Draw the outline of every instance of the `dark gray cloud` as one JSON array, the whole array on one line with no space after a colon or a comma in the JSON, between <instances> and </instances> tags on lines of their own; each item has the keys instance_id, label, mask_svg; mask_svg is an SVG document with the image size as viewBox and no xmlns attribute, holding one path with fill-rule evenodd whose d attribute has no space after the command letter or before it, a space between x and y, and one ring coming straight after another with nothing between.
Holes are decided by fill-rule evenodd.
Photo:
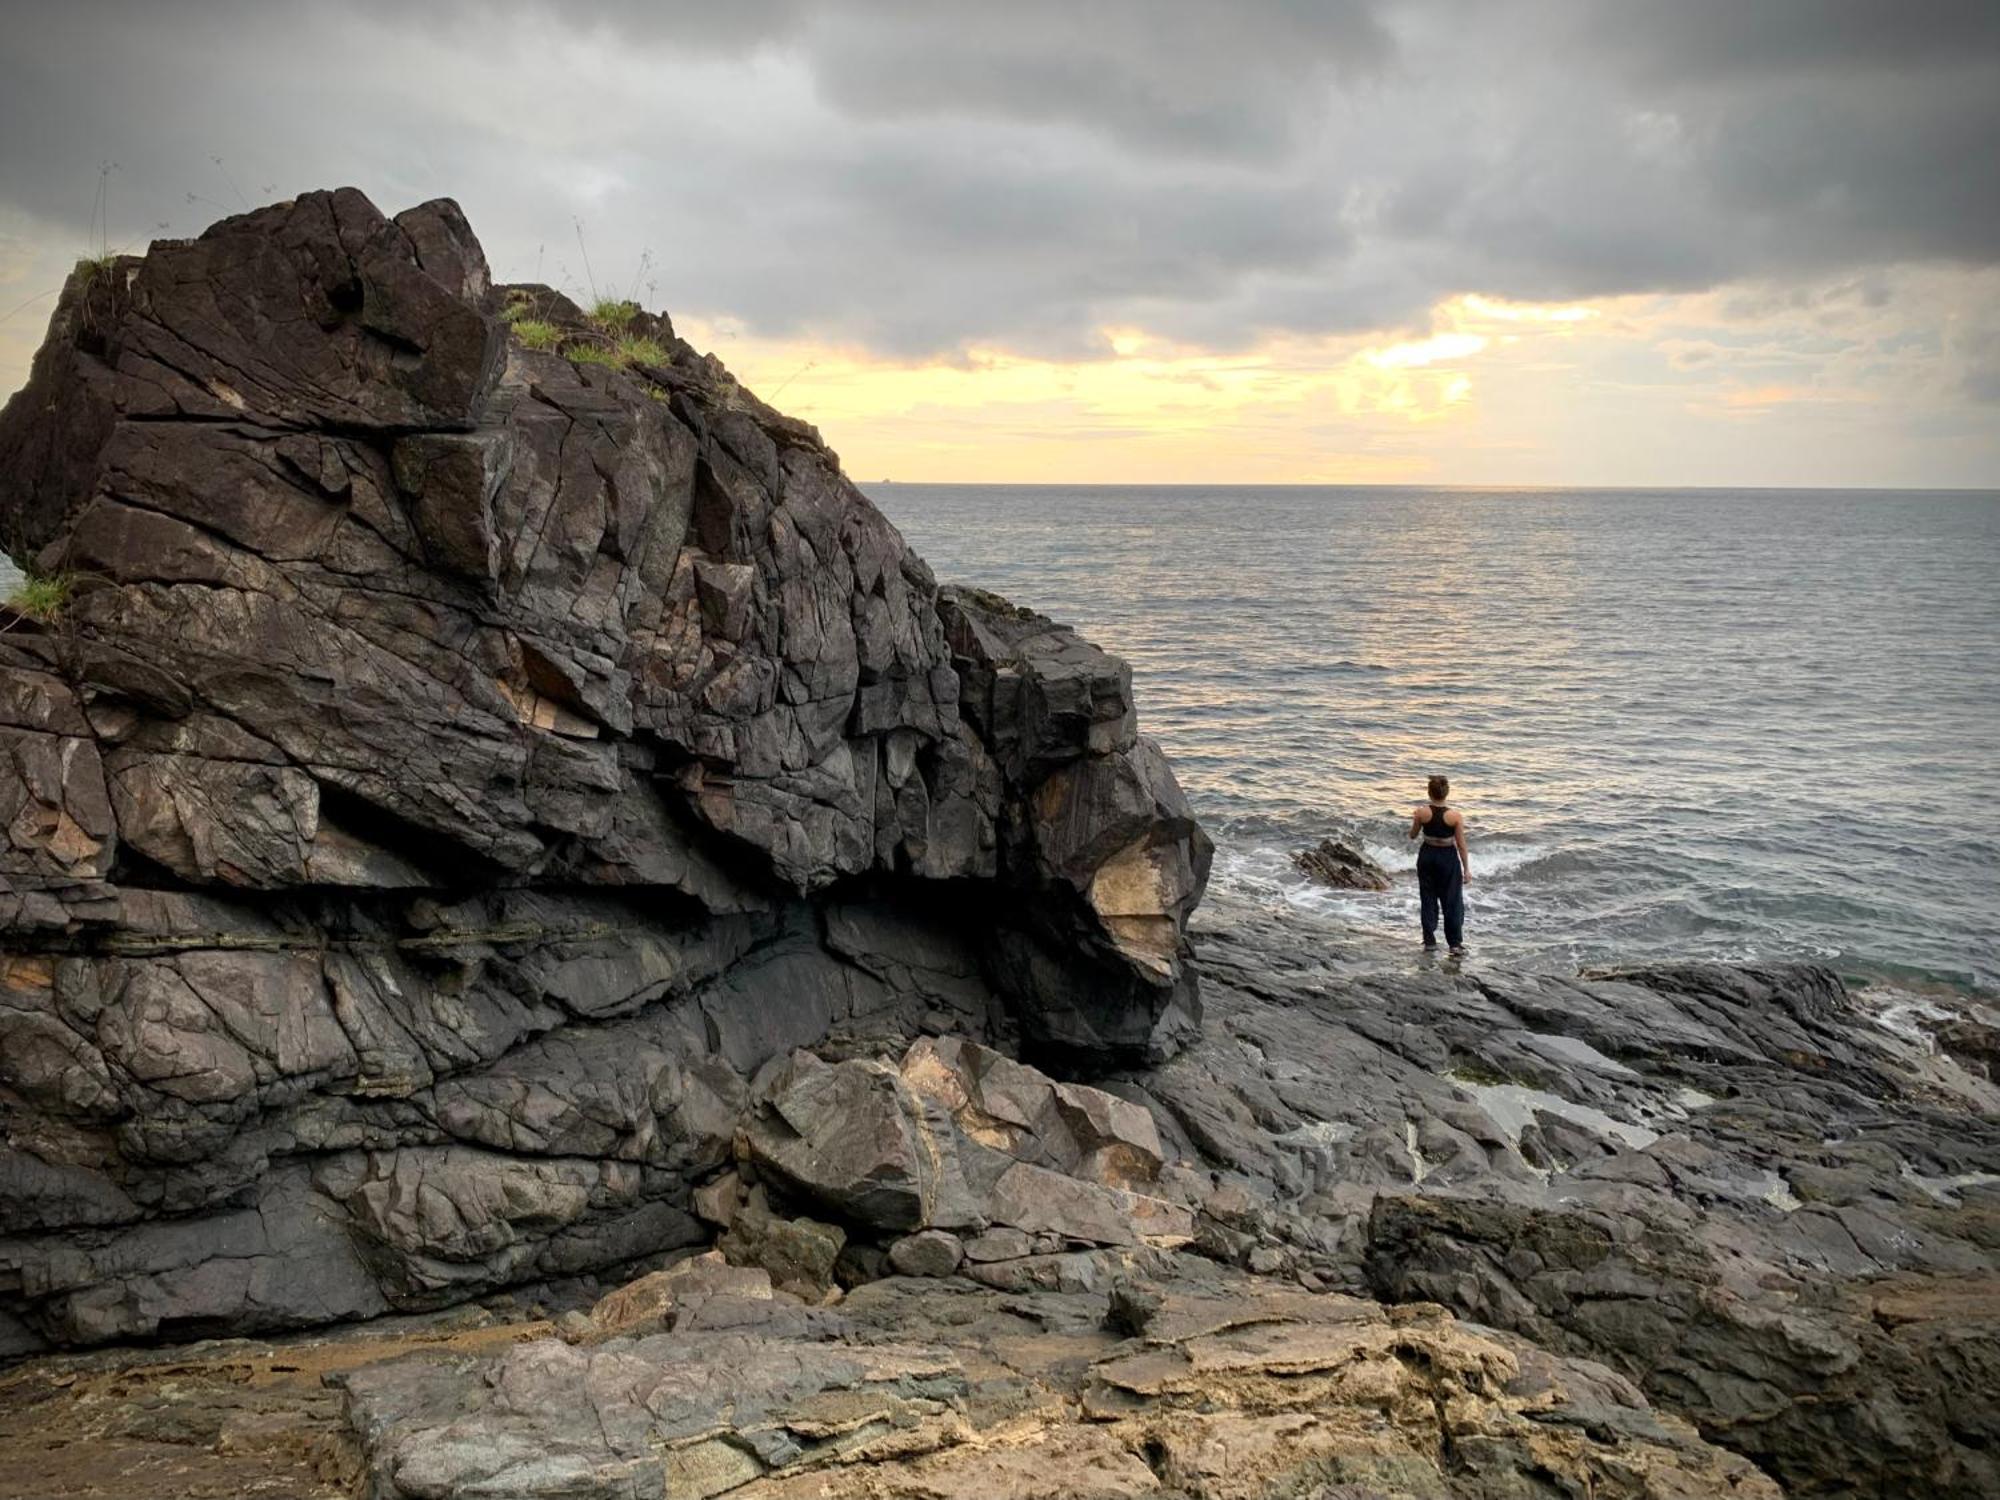
<instances>
[{"instance_id":1,"label":"dark gray cloud","mask_svg":"<svg viewBox=\"0 0 2000 1500\"><path fill-rule=\"evenodd\" d=\"M389 3L310 7L269 0L0 4L0 211L83 248L101 161L120 163L108 186L114 240L190 231L243 201L351 181L391 208L442 192L461 198L503 274L629 281L646 250L659 301L775 333L807 332L907 354L995 344L1036 352L1087 353L1106 324L1134 323L1220 348L1278 329L1314 332L1405 326L1453 291L1554 299L1855 271L1908 262L2000 264L2000 5L1984 0L1690 0L1313 3L1170 0L705 4ZM571 218L582 219L592 268L585 272Z\"/></svg>"},{"instance_id":2,"label":"dark gray cloud","mask_svg":"<svg viewBox=\"0 0 2000 1500\"><path fill-rule=\"evenodd\" d=\"M2000 48L2000 8L1985 0L1923 0L1911 5L1888 0L1670 0L1579 0L1581 24L1592 50L1622 61L1633 74L1657 80L1707 82L1753 75L1839 74L1848 76L1991 62Z\"/></svg>"},{"instance_id":3,"label":"dark gray cloud","mask_svg":"<svg viewBox=\"0 0 2000 1500\"><path fill-rule=\"evenodd\" d=\"M1325 112L1334 86L1374 75L1392 55L1391 37L1369 5L1330 3L1228 4L1205 0L1100 0L1094 4L943 6L918 2L864 8L814 32L813 69L822 96L844 112L865 119L981 117L1025 126L1067 125L1100 131L1135 150L1254 159L1291 149Z\"/></svg>"}]
</instances>

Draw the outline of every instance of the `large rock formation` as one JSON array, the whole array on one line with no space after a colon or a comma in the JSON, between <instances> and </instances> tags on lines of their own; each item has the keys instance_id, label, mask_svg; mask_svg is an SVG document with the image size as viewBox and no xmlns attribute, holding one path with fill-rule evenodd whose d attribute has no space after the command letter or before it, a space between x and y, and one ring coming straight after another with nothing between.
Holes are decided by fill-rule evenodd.
<instances>
[{"instance_id":1,"label":"large rock formation","mask_svg":"<svg viewBox=\"0 0 2000 1500\"><path fill-rule=\"evenodd\" d=\"M548 288L497 288L457 206L440 200L386 220L359 192L313 193L73 275L27 385L0 414L0 543L69 591L53 620L10 619L1 641L0 1110L0 1349L295 1325L445 1304L497 1286L620 1264L702 1238L689 1193L725 1160L750 1075L798 1046L861 1049L946 1030L1013 1041L1075 1064L1168 1056L1198 1016L1183 927L1204 886L1210 852L1158 750L1137 734L1126 668L1066 630L981 593L943 591L809 428L764 406L657 318L623 305L590 317Z\"/></svg>"}]
</instances>

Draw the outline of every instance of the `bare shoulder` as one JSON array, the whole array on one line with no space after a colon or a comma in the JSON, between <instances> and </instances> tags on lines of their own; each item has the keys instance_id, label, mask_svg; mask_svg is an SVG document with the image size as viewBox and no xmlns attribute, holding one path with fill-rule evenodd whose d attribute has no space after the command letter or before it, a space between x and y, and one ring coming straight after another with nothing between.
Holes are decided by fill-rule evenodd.
<instances>
[{"instance_id":1,"label":"bare shoulder","mask_svg":"<svg viewBox=\"0 0 2000 1500\"><path fill-rule=\"evenodd\" d=\"M1446 820L1453 827L1465 827L1467 820L1461 809L1453 808L1447 811Z\"/></svg>"}]
</instances>

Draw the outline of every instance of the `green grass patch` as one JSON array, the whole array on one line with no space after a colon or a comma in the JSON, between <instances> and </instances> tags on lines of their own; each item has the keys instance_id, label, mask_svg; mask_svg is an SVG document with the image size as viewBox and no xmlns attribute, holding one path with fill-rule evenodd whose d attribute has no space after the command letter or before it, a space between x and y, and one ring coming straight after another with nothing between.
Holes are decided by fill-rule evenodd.
<instances>
[{"instance_id":1,"label":"green grass patch","mask_svg":"<svg viewBox=\"0 0 2000 1500\"><path fill-rule=\"evenodd\" d=\"M40 622L49 622L59 614L70 598L74 587L74 578L68 574L39 575L29 574L7 599L7 605L17 613Z\"/></svg>"},{"instance_id":2,"label":"green grass patch","mask_svg":"<svg viewBox=\"0 0 2000 1500\"><path fill-rule=\"evenodd\" d=\"M639 364L666 365L671 363L671 353L659 340L642 337L632 337L608 343L591 340L571 345L565 356L575 363L624 368Z\"/></svg>"},{"instance_id":3,"label":"green grass patch","mask_svg":"<svg viewBox=\"0 0 2000 1500\"><path fill-rule=\"evenodd\" d=\"M639 337L621 339L616 347L620 362L628 365L637 364L671 365L671 353L658 339Z\"/></svg>"},{"instance_id":4,"label":"green grass patch","mask_svg":"<svg viewBox=\"0 0 2000 1500\"><path fill-rule=\"evenodd\" d=\"M554 349L564 337L564 331L556 324L540 319L523 318L512 322L514 333L524 347L534 350Z\"/></svg>"},{"instance_id":5,"label":"green grass patch","mask_svg":"<svg viewBox=\"0 0 2000 1500\"><path fill-rule=\"evenodd\" d=\"M596 301L592 314L593 320L601 326L611 330L622 329L638 315L641 309L636 302L628 299L603 298Z\"/></svg>"}]
</instances>

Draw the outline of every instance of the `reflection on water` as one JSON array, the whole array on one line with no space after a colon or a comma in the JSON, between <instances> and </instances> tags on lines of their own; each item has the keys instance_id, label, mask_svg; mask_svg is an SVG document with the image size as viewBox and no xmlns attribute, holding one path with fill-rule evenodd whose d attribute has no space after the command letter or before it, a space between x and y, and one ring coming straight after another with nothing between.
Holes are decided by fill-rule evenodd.
<instances>
[{"instance_id":1,"label":"reflection on water","mask_svg":"<svg viewBox=\"0 0 2000 1500\"><path fill-rule=\"evenodd\" d=\"M2000 697L1988 660L2000 630L2000 499L1990 495L1769 492L1498 492L1341 489L956 487L896 484L870 492L945 580L974 581L1073 623L1134 662L1143 728L1161 738L1218 843L1218 896L1335 911L1358 927L1406 942L1416 925L1413 882L1383 897L1336 895L1305 886L1288 853L1334 829L1356 837L1393 869L1410 863L1403 826L1430 770L1448 773L1475 831L1470 933L1478 954L1558 967L1661 956L1815 957L1848 969L2000 987Z\"/></svg>"}]
</instances>

